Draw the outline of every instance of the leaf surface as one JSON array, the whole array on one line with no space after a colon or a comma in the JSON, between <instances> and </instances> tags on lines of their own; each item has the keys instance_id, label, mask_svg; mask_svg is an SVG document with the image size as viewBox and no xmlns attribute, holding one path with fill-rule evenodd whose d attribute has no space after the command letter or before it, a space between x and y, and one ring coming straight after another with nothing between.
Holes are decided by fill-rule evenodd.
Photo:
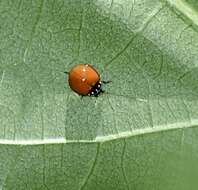
<instances>
[{"instance_id":1,"label":"leaf surface","mask_svg":"<svg viewBox=\"0 0 198 190\"><path fill-rule=\"evenodd\" d=\"M84 0L57 0L13 1L1 0L0 5L0 133L0 189L8 190L19 189L41 189L96 190L127 189L146 190L150 189L171 190L177 190L196 189L198 173L197 161L198 113L198 6L197 0ZM101 74L103 80L114 81L104 87L106 93L97 98L86 97L82 99L69 88L66 75L62 72L69 71L75 64L88 63L94 65Z\"/></svg>"}]
</instances>

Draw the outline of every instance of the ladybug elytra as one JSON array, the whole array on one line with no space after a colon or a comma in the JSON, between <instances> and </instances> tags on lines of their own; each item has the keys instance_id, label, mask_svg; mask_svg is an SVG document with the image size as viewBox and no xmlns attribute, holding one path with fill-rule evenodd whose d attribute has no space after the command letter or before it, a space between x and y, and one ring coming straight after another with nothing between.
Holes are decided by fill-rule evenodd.
<instances>
[{"instance_id":1,"label":"ladybug elytra","mask_svg":"<svg viewBox=\"0 0 198 190\"><path fill-rule=\"evenodd\" d=\"M104 90L102 88L102 83L108 83L112 81L102 81L100 80L100 76L99 74L94 67L88 64L78 64L72 68L68 74L69 74L69 79L68 77L69 84L71 89L80 95L85 96L93 96L97 97L99 94L104 92Z\"/></svg>"}]
</instances>

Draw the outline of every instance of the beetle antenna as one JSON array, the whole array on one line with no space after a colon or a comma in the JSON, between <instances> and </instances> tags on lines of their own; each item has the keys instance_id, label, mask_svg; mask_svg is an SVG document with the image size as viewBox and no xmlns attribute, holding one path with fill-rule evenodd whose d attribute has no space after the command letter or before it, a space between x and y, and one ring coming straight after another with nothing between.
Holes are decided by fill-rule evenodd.
<instances>
[{"instance_id":1,"label":"beetle antenna","mask_svg":"<svg viewBox=\"0 0 198 190\"><path fill-rule=\"evenodd\" d=\"M103 84L107 84L113 82L110 80L106 81L101 81Z\"/></svg>"}]
</instances>

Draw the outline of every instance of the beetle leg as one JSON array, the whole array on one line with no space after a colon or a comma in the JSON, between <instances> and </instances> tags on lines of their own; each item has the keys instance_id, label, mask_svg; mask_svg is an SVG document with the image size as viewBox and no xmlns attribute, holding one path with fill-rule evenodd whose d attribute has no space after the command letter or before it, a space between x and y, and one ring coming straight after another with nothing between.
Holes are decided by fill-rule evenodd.
<instances>
[{"instance_id":1,"label":"beetle leg","mask_svg":"<svg viewBox=\"0 0 198 190\"><path fill-rule=\"evenodd\" d=\"M84 96L85 95L80 95L81 99L82 100Z\"/></svg>"},{"instance_id":2,"label":"beetle leg","mask_svg":"<svg viewBox=\"0 0 198 190\"><path fill-rule=\"evenodd\" d=\"M100 93L104 93L105 91L101 89L100 92Z\"/></svg>"}]
</instances>

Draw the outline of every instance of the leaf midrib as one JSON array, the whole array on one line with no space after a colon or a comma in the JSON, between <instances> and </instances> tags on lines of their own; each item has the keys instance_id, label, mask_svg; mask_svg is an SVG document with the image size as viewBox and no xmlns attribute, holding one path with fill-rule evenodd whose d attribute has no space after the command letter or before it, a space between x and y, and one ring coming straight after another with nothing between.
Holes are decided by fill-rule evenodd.
<instances>
[{"instance_id":1,"label":"leaf midrib","mask_svg":"<svg viewBox=\"0 0 198 190\"><path fill-rule=\"evenodd\" d=\"M71 140L63 138L54 139L28 140L0 140L0 145L4 144L9 145L25 145L23 146L30 145L36 145L55 144L66 144L83 143L87 144L94 143L101 143L118 140L122 139L126 139L137 136L146 135L155 133L159 133L164 132L176 130L183 130L185 129L198 127L198 120L193 120L190 122L179 122L171 124L155 126L156 127L149 127L141 129L135 129L131 131L121 132L119 134L115 134L103 136L97 136L95 139L91 140L82 139L80 140Z\"/></svg>"}]
</instances>

